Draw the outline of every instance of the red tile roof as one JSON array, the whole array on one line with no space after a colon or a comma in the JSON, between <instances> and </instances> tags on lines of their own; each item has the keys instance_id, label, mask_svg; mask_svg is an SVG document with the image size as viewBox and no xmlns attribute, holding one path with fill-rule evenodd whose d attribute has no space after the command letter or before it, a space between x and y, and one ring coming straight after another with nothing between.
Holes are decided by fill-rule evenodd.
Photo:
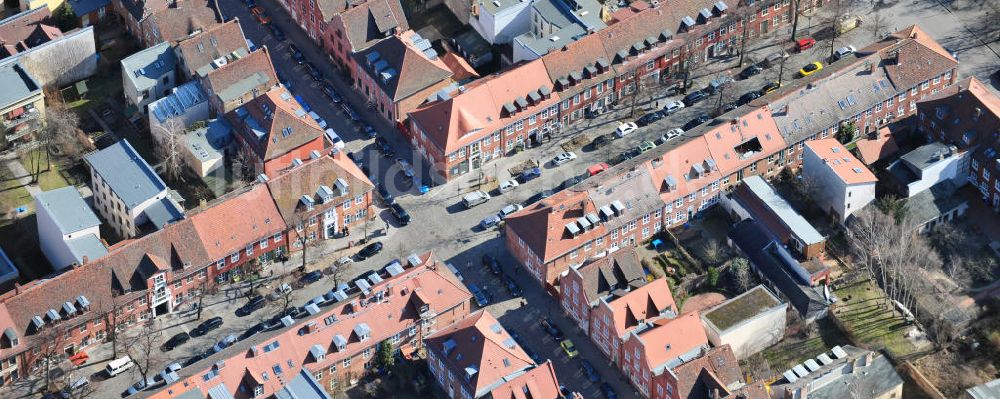
<instances>
[{"instance_id":1,"label":"red tile roof","mask_svg":"<svg viewBox=\"0 0 1000 399\"><path fill-rule=\"evenodd\" d=\"M50 10L46 7L40 7L35 9L22 12L4 19L0 27L0 58L14 55L62 36L62 32L57 28L51 25L53 23Z\"/></svg>"},{"instance_id":2,"label":"red tile roof","mask_svg":"<svg viewBox=\"0 0 1000 399\"><path fill-rule=\"evenodd\" d=\"M676 314L677 308L671 293L670 288L665 278L660 278L640 287L634 289L623 296L616 298L608 304L612 311L615 336L621 338L644 322L653 320L660 317L662 312L667 311L672 312L672 316Z\"/></svg>"},{"instance_id":3,"label":"red tile roof","mask_svg":"<svg viewBox=\"0 0 1000 399\"><path fill-rule=\"evenodd\" d=\"M189 216L209 258L213 260L223 259L231 254L243 251L247 245L255 243L263 238L270 238L274 233L286 231L286 225L273 200L266 185L256 185L249 189L212 206L200 212Z\"/></svg>"},{"instance_id":4,"label":"red tile roof","mask_svg":"<svg viewBox=\"0 0 1000 399\"><path fill-rule=\"evenodd\" d=\"M875 139L862 139L856 142L857 149L861 159L864 164L869 165L879 160L892 155L898 152L898 147L888 127L883 127L878 130L877 135Z\"/></svg>"},{"instance_id":5,"label":"red tile roof","mask_svg":"<svg viewBox=\"0 0 1000 399\"><path fill-rule=\"evenodd\" d=\"M484 398L491 399L558 399L562 398L559 387L559 383L554 370L551 359L546 362L511 380L495 388Z\"/></svg>"},{"instance_id":6,"label":"red tile roof","mask_svg":"<svg viewBox=\"0 0 1000 399\"><path fill-rule=\"evenodd\" d=\"M227 114L246 142L252 143L252 147L262 161L268 161L282 156L319 138L324 136L324 131L314 119L307 114L305 110L287 89L279 86L272 89ZM253 130L257 128L265 134L259 139ZM245 115L249 116L252 120L246 119Z\"/></svg>"},{"instance_id":7,"label":"red tile roof","mask_svg":"<svg viewBox=\"0 0 1000 399\"><path fill-rule=\"evenodd\" d=\"M728 387L741 385L743 383L739 364L729 344L709 349L698 358L687 362L672 369L677 379L676 392L679 398L710 398L714 390L718 391L720 397L724 397L732 393Z\"/></svg>"},{"instance_id":8,"label":"red tile roof","mask_svg":"<svg viewBox=\"0 0 1000 399\"><path fill-rule=\"evenodd\" d=\"M190 71L194 73L217 59L228 56L240 49L248 53L247 43L239 22L237 18L210 28L198 34L183 39L176 45L175 50Z\"/></svg>"},{"instance_id":9,"label":"red tile roof","mask_svg":"<svg viewBox=\"0 0 1000 399\"><path fill-rule=\"evenodd\" d=\"M878 181L874 174L863 164L848 151L840 142L833 138L814 140L805 143L806 147L816 154L845 184L849 185L869 183L873 183Z\"/></svg>"},{"instance_id":10,"label":"red tile roof","mask_svg":"<svg viewBox=\"0 0 1000 399\"><path fill-rule=\"evenodd\" d=\"M333 17L342 19L346 37L351 46L350 50L357 52L367 48L394 32L402 32L410 29L405 14L399 0L368 0L342 11ZM328 11L336 11L335 7Z\"/></svg>"},{"instance_id":11,"label":"red tile roof","mask_svg":"<svg viewBox=\"0 0 1000 399\"><path fill-rule=\"evenodd\" d=\"M700 347L708 347L707 337L698 312L690 312L673 319L659 319L654 322L654 326L637 334L633 333L627 339L640 339L648 369L651 371L658 370L667 363Z\"/></svg>"},{"instance_id":12,"label":"red tile roof","mask_svg":"<svg viewBox=\"0 0 1000 399\"><path fill-rule=\"evenodd\" d=\"M144 37L140 39L147 41L147 45L157 44L164 41L173 43L186 37L198 30L204 30L222 22L213 6L215 2L206 0L177 0L171 3L175 6L166 6L162 9L155 10L140 22L142 31L151 37L151 41Z\"/></svg>"},{"instance_id":13,"label":"red tile roof","mask_svg":"<svg viewBox=\"0 0 1000 399\"><path fill-rule=\"evenodd\" d=\"M293 224L297 211L302 212L305 208L301 202L302 195L307 195L313 199L316 204L321 204L321 199L316 196L320 186L325 185L334 192L333 206L339 206L345 199L349 200L372 190L374 186L370 180L363 174L353 162L339 162L329 155L323 155L319 158L305 160L302 165L284 171L277 175L270 178L267 185L280 213L289 224ZM337 179L342 179L348 186L348 192L342 196L337 190L336 185Z\"/></svg>"},{"instance_id":14,"label":"red tile roof","mask_svg":"<svg viewBox=\"0 0 1000 399\"><path fill-rule=\"evenodd\" d=\"M261 87L270 88L278 85L278 80L269 55L268 47L262 47L246 56L230 62L209 72L203 80L207 83L206 90L212 90L211 94L221 98L223 102L229 101L250 92L252 88ZM244 82L252 82L252 85L237 85ZM245 92L239 92L241 88Z\"/></svg>"}]
</instances>

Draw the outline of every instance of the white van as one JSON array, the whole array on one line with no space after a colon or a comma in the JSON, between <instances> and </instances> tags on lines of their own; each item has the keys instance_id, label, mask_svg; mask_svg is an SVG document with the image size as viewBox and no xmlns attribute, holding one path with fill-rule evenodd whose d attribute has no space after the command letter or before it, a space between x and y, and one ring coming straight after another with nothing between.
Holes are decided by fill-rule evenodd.
<instances>
[{"instance_id":1,"label":"white van","mask_svg":"<svg viewBox=\"0 0 1000 399\"><path fill-rule=\"evenodd\" d=\"M108 363L105 370L109 377L113 377L131 368L133 364L132 360L129 356L125 356L125 357L113 360Z\"/></svg>"},{"instance_id":2,"label":"white van","mask_svg":"<svg viewBox=\"0 0 1000 399\"><path fill-rule=\"evenodd\" d=\"M476 191L466 194L463 198L463 202L466 208L470 208L487 202L490 198L489 194L483 191Z\"/></svg>"}]
</instances>

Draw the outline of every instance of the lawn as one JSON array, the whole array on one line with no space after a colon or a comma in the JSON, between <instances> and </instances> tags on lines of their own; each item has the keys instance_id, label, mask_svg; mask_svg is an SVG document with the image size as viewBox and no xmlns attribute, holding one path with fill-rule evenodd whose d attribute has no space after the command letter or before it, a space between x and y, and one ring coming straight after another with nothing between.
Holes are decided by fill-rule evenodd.
<instances>
[{"instance_id":1,"label":"lawn","mask_svg":"<svg viewBox=\"0 0 1000 399\"><path fill-rule=\"evenodd\" d=\"M808 359L813 358L824 352L829 352L833 346L849 344L847 339L836 325L828 319L824 318L816 322L819 335L803 339L796 339L788 337L778 344L763 351L763 355L768 362L772 372L778 375L794 366Z\"/></svg>"},{"instance_id":2,"label":"lawn","mask_svg":"<svg viewBox=\"0 0 1000 399\"><path fill-rule=\"evenodd\" d=\"M885 295L879 287L867 281L857 283L842 287L833 292L841 301L832 308L833 316L840 320L847 332L854 336L858 342L869 345L873 348L884 347L896 357L905 356L918 350L904 334L913 326L908 322L883 301Z\"/></svg>"},{"instance_id":3,"label":"lawn","mask_svg":"<svg viewBox=\"0 0 1000 399\"><path fill-rule=\"evenodd\" d=\"M120 75L114 75L105 73L96 75L86 81L87 88L88 92L81 97L76 95L74 90L67 90L66 94L68 108L76 110L80 114L81 118L87 117L87 111L98 104L106 98L116 98L122 90L122 83Z\"/></svg>"},{"instance_id":4,"label":"lawn","mask_svg":"<svg viewBox=\"0 0 1000 399\"><path fill-rule=\"evenodd\" d=\"M4 164L0 164L0 211L4 216L4 220L2 224L7 224L7 217L17 207L28 204L29 208L33 200L28 192Z\"/></svg>"},{"instance_id":5,"label":"lawn","mask_svg":"<svg viewBox=\"0 0 1000 399\"><path fill-rule=\"evenodd\" d=\"M34 149L28 152L20 154L19 158L22 165L27 170L31 171L32 159L37 160L34 162L41 162L42 168L42 172L39 176L38 184L42 191L47 191L63 187L70 185L63 176L56 159L50 159L44 154L39 154L40 149ZM48 165L46 168L46 160L49 160Z\"/></svg>"}]
</instances>

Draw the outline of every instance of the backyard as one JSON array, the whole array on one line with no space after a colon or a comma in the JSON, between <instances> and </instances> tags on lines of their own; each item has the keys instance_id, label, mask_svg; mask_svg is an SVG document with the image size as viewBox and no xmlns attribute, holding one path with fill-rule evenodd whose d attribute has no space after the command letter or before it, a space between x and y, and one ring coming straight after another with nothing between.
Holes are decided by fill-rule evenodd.
<instances>
[{"instance_id":1,"label":"backyard","mask_svg":"<svg viewBox=\"0 0 1000 399\"><path fill-rule=\"evenodd\" d=\"M834 293L841 301L831 309L833 315L858 344L862 344L874 349L883 348L899 359L930 347L930 343L911 321L910 323L885 302L885 295L881 289L867 279L838 288ZM908 331L913 333L914 337L908 337Z\"/></svg>"},{"instance_id":2,"label":"backyard","mask_svg":"<svg viewBox=\"0 0 1000 399\"><path fill-rule=\"evenodd\" d=\"M793 332L786 332L786 337L778 344L761 352L769 364L772 372L779 375L784 371L799 363L828 351L835 346L849 344L848 340L837 326L827 318L816 321L814 329L805 329L799 333Z\"/></svg>"}]
</instances>

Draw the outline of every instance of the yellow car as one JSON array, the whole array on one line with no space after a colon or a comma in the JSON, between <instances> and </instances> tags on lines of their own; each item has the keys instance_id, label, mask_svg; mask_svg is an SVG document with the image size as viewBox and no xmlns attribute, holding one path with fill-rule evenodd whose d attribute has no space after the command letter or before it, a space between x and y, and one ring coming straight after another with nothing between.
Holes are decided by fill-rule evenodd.
<instances>
[{"instance_id":1,"label":"yellow car","mask_svg":"<svg viewBox=\"0 0 1000 399\"><path fill-rule=\"evenodd\" d=\"M571 358L575 358L579 354L572 341L568 339L566 339L562 341L561 340L560 345L566 354Z\"/></svg>"},{"instance_id":2,"label":"yellow car","mask_svg":"<svg viewBox=\"0 0 1000 399\"><path fill-rule=\"evenodd\" d=\"M803 77L808 76L822 70L823 68L822 62L811 62L813 63L808 64L799 70L799 74Z\"/></svg>"}]
</instances>

